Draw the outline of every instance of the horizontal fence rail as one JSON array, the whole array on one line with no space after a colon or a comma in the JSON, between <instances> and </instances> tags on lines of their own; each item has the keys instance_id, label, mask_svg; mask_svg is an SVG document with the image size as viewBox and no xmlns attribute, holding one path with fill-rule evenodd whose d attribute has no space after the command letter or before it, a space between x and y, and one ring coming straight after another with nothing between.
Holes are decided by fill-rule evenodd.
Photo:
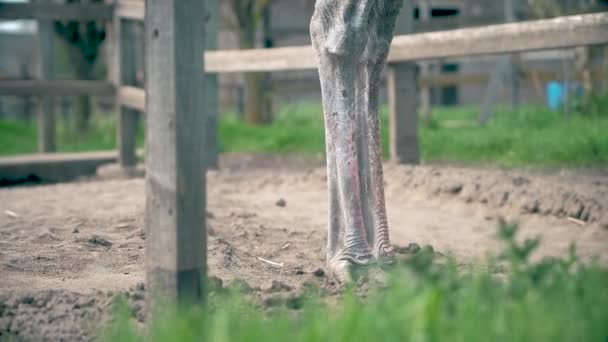
<instances>
[{"instance_id":1,"label":"horizontal fence rail","mask_svg":"<svg viewBox=\"0 0 608 342\"><path fill-rule=\"evenodd\" d=\"M114 94L114 87L110 82L104 81L68 80L0 80L0 95L15 95L19 96L34 95L56 96L79 95L110 95Z\"/></svg>"},{"instance_id":2,"label":"horizontal fence rail","mask_svg":"<svg viewBox=\"0 0 608 342\"><path fill-rule=\"evenodd\" d=\"M398 36L394 38L388 60L392 63L441 58L499 54L548 49L554 49L608 43L608 13L598 13L572 16L549 19L446 31ZM315 69L317 65L311 46L281 48L221 51L210 51L205 54L205 68L207 72L222 73L241 72L276 71Z\"/></svg>"},{"instance_id":3,"label":"horizontal fence rail","mask_svg":"<svg viewBox=\"0 0 608 342\"><path fill-rule=\"evenodd\" d=\"M119 18L135 20L144 20L145 16L145 2L142 0L122 0L117 2L116 9L116 14Z\"/></svg>"},{"instance_id":4,"label":"horizontal fence rail","mask_svg":"<svg viewBox=\"0 0 608 342\"><path fill-rule=\"evenodd\" d=\"M123 106L143 112L145 112L146 100L146 94L144 89L136 87L130 86L120 86L118 93L118 99L119 103Z\"/></svg>"},{"instance_id":5,"label":"horizontal fence rail","mask_svg":"<svg viewBox=\"0 0 608 342\"><path fill-rule=\"evenodd\" d=\"M51 20L111 20L114 14L114 6L107 4L69 4L47 3L10 3L0 2L0 20L13 20L28 19Z\"/></svg>"}]
</instances>

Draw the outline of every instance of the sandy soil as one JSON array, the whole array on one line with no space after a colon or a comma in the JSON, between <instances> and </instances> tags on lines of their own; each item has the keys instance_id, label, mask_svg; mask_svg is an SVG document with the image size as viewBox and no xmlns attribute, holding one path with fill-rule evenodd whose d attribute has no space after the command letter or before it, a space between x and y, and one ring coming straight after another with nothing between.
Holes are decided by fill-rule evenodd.
<instances>
[{"instance_id":1,"label":"sandy soil","mask_svg":"<svg viewBox=\"0 0 608 342\"><path fill-rule=\"evenodd\" d=\"M0 189L0 340L9 335L25 340L92 340L100 323L106 321L114 293L126 292L139 320L143 319L144 287L144 235L143 231L144 179L116 180L90 179L75 183ZM472 263L499 248L495 235L498 220L501 216L520 223L523 237L542 235L542 243L536 257L564 254L571 242L576 242L580 255L587 260L596 255L604 263L608 263L608 170L546 172L431 166L414 167L387 165L385 171L388 212L393 242L400 247L410 244L431 245L439 252L453 255L462 263ZM209 273L225 286L235 281L244 282L263 300L271 303L297 298L301 288L313 283L331 292L337 290L334 281L323 273L326 218L325 172L320 160L274 156L233 155L223 157L221 171L208 174ZM272 266L259 258L283 264L283 268ZM567 217L585 221L577 223Z\"/></svg>"}]
</instances>

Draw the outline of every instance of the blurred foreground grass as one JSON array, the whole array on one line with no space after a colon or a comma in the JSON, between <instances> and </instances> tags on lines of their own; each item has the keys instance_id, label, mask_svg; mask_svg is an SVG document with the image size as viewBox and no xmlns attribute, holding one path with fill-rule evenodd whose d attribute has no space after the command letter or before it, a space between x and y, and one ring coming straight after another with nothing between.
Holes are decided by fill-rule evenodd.
<instances>
[{"instance_id":1,"label":"blurred foreground grass","mask_svg":"<svg viewBox=\"0 0 608 342\"><path fill-rule=\"evenodd\" d=\"M608 106L597 106L587 115L576 115L564 120L562 112L552 112L540 107L528 106L516 111L498 109L490 123L483 127L479 126L476 121L478 110L472 107L434 109L432 122L427 126L421 125L420 138L422 159L427 162L440 161L509 166L566 166L570 167L608 165ZM324 154L323 122L320 104L298 104L284 107L277 115L274 122L267 126L251 126L240 121L235 114L226 113L220 121L220 147L223 152L305 153ZM113 150L116 141L113 117L96 118L92 131L83 136L66 129L59 129L58 138L59 151ZM16 122L0 121L0 155L36 152L36 127ZM388 126L386 109L382 114L384 155L387 156L387 138ZM143 146L143 129L140 124L138 135L138 146Z\"/></svg>"},{"instance_id":2,"label":"blurred foreground grass","mask_svg":"<svg viewBox=\"0 0 608 342\"><path fill-rule=\"evenodd\" d=\"M206 309L193 308L180 315L164 311L149 326L150 334L144 337L134 324L133 315L124 300L117 300L113 319L102 340L115 342L126 341L358 341L460 341L464 342L489 341L593 341L606 342L608 338L608 272L595 264L579 264L574 248L567 258L547 258L537 262L529 262L529 256L538 244L538 240L527 240L521 243L515 243L516 226L504 225L499 234L506 244L505 252L489 264L486 271L468 272L457 268L453 262L438 263L431 248L423 249L395 267L388 287L372 291L365 299L347 289L336 303L330 305L322 297L322 292L313 289L285 306L265 308L237 291L213 289Z\"/></svg>"}]
</instances>

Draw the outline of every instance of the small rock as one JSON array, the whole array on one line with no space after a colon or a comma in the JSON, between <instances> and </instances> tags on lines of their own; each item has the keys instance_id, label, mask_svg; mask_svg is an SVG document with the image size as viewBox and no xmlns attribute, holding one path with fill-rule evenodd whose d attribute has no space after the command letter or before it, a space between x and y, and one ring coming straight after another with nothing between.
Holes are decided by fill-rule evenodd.
<instances>
[{"instance_id":1,"label":"small rock","mask_svg":"<svg viewBox=\"0 0 608 342\"><path fill-rule=\"evenodd\" d=\"M325 274L325 270L321 268L317 268L313 273L316 277L323 277Z\"/></svg>"},{"instance_id":2,"label":"small rock","mask_svg":"<svg viewBox=\"0 0 608 342\"><path fill-rule=\"evenodd\" d=\"M74 234L75 234L79 233L79 229L77 228L73 228L75 229L71 232Z\"/></svg>"},{"instance_id":3,"label":"small rock","mask_svg":"<svg viewBox=\"0 0 608 342\"><path fill-rule=\"evenodd\" d=\"M516 176L518 177L514 177L512 180L513 185L518 186L522 186L530 183L529 179L526 178L521 176Z\"/></svg>"},{"instance_id":4,"label":"small rock","mask_svg":"<svg viewBox=\"0 0 608 342\"><path fill-rule=\"evenodd\" d=\"M92 235L91 237L87 239L87 242L92 245L96 245L106 247L111 247L112 245L112 243L106 239L100 236L96 235Z\"/></svg>"},{"instance_id":5,"label":"small rock","mask_svg":"<svg viewBox=\"0 0 608 342\"><path fill-rule=\"evenodd\" d=\"M260 286L260 290L266 292L270 292L289 291L293 288L292 287L284 283L277 280L272 280L264 283Z\"/></svg>"},{"instance_id":6,"label":"small rock","mask_svg":"<svg viewBox=\"0 0 608 342\"><path fill-rule=\"evenodd\" d=\"M528 213L538 213L540 210L540 202L536 199L529 201L523 205L523 210Z\"/></svg>"},{"instance_id":7,"label":"small rock","mask_svg":"<svg viewBox=\"0 0 608 342\"><path fill-rule=\"evenodd\" d=\"M209 224L207 224L207 234L210 236L216 236L217 233L216 232L213 226Z\"/></svg>"},{"instance_id":8,"label":"small rock","mask_svg":"<svg viewBox=\"0 0 608 342\"><path fill-rule=\"evenodd\" d=\"M463 188L463 184L459 182L451 182L446 185L443 190L448 193L455 194L456 194L460 193Z\"/></svg>"},{"instance_id":9,"label":"small rock","mask_svg":"<svg viewBox=\"0 0 608 342\"><path fill-rule=\"evenodd\" d=\"M286 205L286 201L282 198L280 198L275 204L277 205L275 206L281 207L285 207Z\"/></svg>"}]
</instances>

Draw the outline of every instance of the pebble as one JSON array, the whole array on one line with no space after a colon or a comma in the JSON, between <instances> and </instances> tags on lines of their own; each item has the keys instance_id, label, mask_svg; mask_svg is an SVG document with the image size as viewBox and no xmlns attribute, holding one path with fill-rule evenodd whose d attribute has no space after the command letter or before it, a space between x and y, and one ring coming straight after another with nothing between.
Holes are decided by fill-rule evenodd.
<instances>
[{"instance_id":1,"label":"pebble","mask_svg":"<svg viewBox=\"0 0 608 342\"><path fill-rule=\"evenodd\" d=\"M277 292L285 290L285 291L289 291L293 288L292 287L280 281L276 280L272 280L264 283L260 286L260 290L266 292Z\"/></svg>"},{"instance_id":2,"label":"pebble","mask_svg":"<svg viewBox=\"0 0 608 342\"><path fill-rule=\"evenodd\" d=\"M318 277L322 277L326 274L325 273L324 269L320 268L318 268L312 273L316 276Z\"/></svg>"}]
</instances>

